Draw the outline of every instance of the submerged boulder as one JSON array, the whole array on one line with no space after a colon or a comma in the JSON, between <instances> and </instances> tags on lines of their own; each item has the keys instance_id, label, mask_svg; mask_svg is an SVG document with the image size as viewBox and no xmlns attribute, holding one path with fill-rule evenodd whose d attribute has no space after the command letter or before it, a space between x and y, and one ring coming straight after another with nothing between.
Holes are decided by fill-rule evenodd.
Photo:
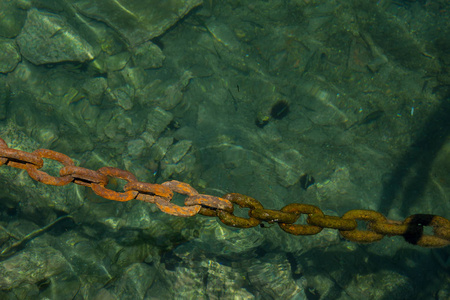
<instances>
[{"instance_id":1,"label":"submerged boulder","mask_svg":"<svg viewBox=\"0 0 450 300\"><path fill-rule=\"evenodd\" d=\"M20 48L21 54L35 65L68 61L82 62L94 59L94 51L92 46L86 41L61 17L55 14L40 11L36 9L30 9L24 26L21 32L17 38L17 42Z\"/></svg>"},{"instance_id":2,"label":"submerged boulder","mask_svg":"<svg viewBox=\"0 0 450 300\"><path fill-rule=\"evenodd\" d=\"M105 0L89 1L91 0L76 0L72 3L80 13L94 19L104 22L114 29L133 47L143 43L162 34L179 20L185 16L189 11L203 2L202 0L173 0L169 1L151 0L146 1L136 0L128 0L121 3L117 1Z\"/></svg>"}]
</instances>

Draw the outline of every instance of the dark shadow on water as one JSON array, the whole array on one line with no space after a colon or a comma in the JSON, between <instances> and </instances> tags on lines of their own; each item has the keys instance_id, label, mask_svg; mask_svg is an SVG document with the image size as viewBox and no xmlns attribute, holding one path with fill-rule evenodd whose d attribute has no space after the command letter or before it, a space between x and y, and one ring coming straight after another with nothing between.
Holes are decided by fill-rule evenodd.
<instances>
[{"instance_id":1,"label":"dark shadow on water","mask_svg":"<svg viewBox=\"0 0 450 300\"><path fill-rule=\"evenodd\" d=\"M343 250L342 244L326 248L314 248L295 258L297 262L302 268L302 274L309 284L306 290L313 290L314 297L308 297L308 299L357 299L365 295L369 299L373 296L378 294L377 290L383 290L382 294L376 299L425 299L442 287L442 283L439 274L446 272L437 264L429 250L409 247L403 248L396 248L392 254L386 255L376 253L389 253L387 249L363 245L352 251ZM325 291L318 290L319 286L327 290L326 295L319 295ZM323 281L323 284L316 284Z\"/></svg>"},{"instance_id":2,"label":"dark shadow on water","mask_svg":"<svg viewBox=\"0 0 450 300\"><path fill-rule=\"evenodd\" d=\"M409 207L421 200L429 178L430 169L437 154L442 147L450 133L450 97L443 100L439 108L424 122L424 126L421 132L416 133L416 137L415 141L409 149L407 149L388 179L383 185L382 197L379 208L379 211L385 214L395 205L399 205L400 211L404 216L409 214ZM401 203L393 203L397 196L401 201Z\"/></svg>"}]
</instances>

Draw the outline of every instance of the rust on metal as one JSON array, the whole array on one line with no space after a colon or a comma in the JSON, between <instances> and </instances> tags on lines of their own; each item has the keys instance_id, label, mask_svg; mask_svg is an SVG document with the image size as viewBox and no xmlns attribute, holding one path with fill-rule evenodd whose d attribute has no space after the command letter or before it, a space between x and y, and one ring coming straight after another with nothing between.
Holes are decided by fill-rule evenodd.
<instances>
[{"instance_id":1,"label":"rust on metal","mask_svg":"<svg viewBox=\"0 0 450 300\"><path fill-rule=\"evenodd\" d=\"M122 179L127 181L128 182L133 182L137 181L136 177L130 172L128 171L113 167L103 167L99 169L98 168L97 172L106 176L114 177Z\"/></svg>"},{"instance_id":2,"label":"rust on metal","mask_svg":"<svg viewBox=\"0 0 450 300\"><path fill-rule=\"evenodd\" d=\"M61 186L66 185L73 181L73 177L69 175L58 177L52 176L47 173L37 169L35 165L28 164L26 169L29 176L35 180L43 183L48 185ZM58 152L46 149L37 149L32 154L36 155L42 158L46 158L58 161L65 166L74 166L73 160L68 156Z\"/></svg>"},{"instance_id":3,"label":"rust on metal","mask_svg":"<svg viewBox=\"0 0 450 300\"><path fill-rule=\"evenodd\" d=\"M377 233L390 236L401 235L407 234L412 228L409 225L400 223L400 224L389 222L384 223L380 222L372 222L368 224L368 226L371 230Z\"/></svg>"},{"instance_id":4,"label":"rust on metal","mask_svg":"<svg viewBox=\"0 0 450 300\"><path fill-rule=\"evenodd\" d=\"M323 227L316 226L312 225L303 225L281 222L280 221L279 227L286 232L296 235L311 235L316 234L322 231ZM296 215L297 219L301 214L316 215L323 217L324 215L322 211L318 207L311 205L293 203L295 204L290 204L286 206L281 209L284 213L288 213Z\"/></svg>"},{"instance_id":5,"label":"rust on metal","mask_svg":"<svg viewBox=\"0 0 450 300\"><path fill-rule=\"evenodd\" d=\"M442 217L434 215L426 214L416 214L406 218L403 224L414 224L420 226L432 226L435 234L443 238L450 239L450 221Z\"/></svg>"},{"instance_id":6,"label":"rust on metal","mask_svg":"<svg viewBox=\"0 0 450 300\"><path fill-rule=\"evenodd\" d=\"M222 198L209 195L197 194L199 195L196 195L190 196L185 199L185 205L188 206L197 205L201 205L205 207L210 208L222 210L231 213L233 212L233 204L228 200Z\"/></svg>"},{"instance_id":7,"label":"rust on metal","mask_svg":"<svg viewBox=\"0 0 450 300\"><path fill-rule=\"evenodd\" d=\"M257 219L252 217L246 218L236 216L232 213L227 212L219 210L217 212L217 216L220 220L220 221L226 225L239 228L249 228L257 226L262 222ZM265 209L260 202L253 198L248 196L236 193L230 193L223 196L223 198L228 200L233 203L239 205L240 208L259 209Z\"/></svg>"},{"instance_id":8,"label":"rust on metal","mask_svg":"<svg viewBox=\"0 0 450 300\"><path fill-rule=\"evenodd\" d=\"M271 223L275 222L290 223L294 223L298 219L298 215L282 212L278 210L264 209L256 209L250 211L249 214L251 217L259 219L259 220Z\"/></svg>"},{"instance_id":9,"label":"rust on metal","mask_svg":"<svg viewBox=\"0 0 450 300\"><path fill-rule=\"evenodd\" d=\"M104 184L100 183L92 183L91 186L92 190L99 196L111 200L123 202L128 201L135 199L139 192L131 190L123 192L117 192L108 188L106 188ZM136 182L137 180L134 175L130 172L120 169L113 167L102 167L96 171L104 176L108 176L125 180L128 182Z\"/></svg>"},{"instance_id":10,"label":"rust on metal","mask_svg":"<svg viewBox=\"0 0 450 300\"><path fill-rule=\"evenodd\" d=\"M200 211L201 207L201 205L197 205L189 206L182 207L174 204L160 197L155 197L155 202L158 208L163 212L172 215L180 217L190 217L196 215Z\"/></svg>"},{"instance_id":11,"label":"rust on metal","mask_svg":"<svg viewBox=\"0 0 450 300\"><path fill-rule=\"evenodd\" d=\"M204 216L213 217L217 217L219 210L213 209L212 209L205 207L201 206L199 213L200 214Z\"/></svg>"},{"instance_id":12,"label":"rust on metal","mask_svg":"<svg viewBox=\"0 0 450 300\"><path fill-rule=\"evenodd\" d=\"M249 228L257 226L262 223L261 222L261 221L257 219L252 217L248 218L239 217L225 211L217 211L217 216L221 222L228 226L240 228Z\"/></svg>"},{"instance_id":13,"label":"rust on metal","mask_svg":"<svg viewBox=\"0 0 450 300\"><path fill-rule=\"evenodd\" d=\"M198 193L197 191L188 184L186 183L174 180L173 180L171 181L170 181L162 183L162 186L168 187L171 190L180 194L182 194L190 196L197 195Z\"/></svg>"},{"instance_id":14,"label":"rust on metal","mask_svg":"<svg viewBox=\"0 0 450 300\"><path fill-rule=\"evenodd\" d=\"M345 238L351 241L362 243L369 243L381 240L385 235L368 230L364 230L354 229L349 231L340 230L340 234ZM342 219L361 220L371 222L377 222L386 223L386 218L382 214L375 211L369 210L350 210L342 216Z\"/></svg>"},{"instance_id":15,"label":"rust on metal","mask_svg":"<svg viewBox=\"0 0 450 300\"><path fill-rule=\"evenodd\" d=\"M128 201L134 199L156 204L162 212L176 216L189 217L199 214L216 217L225 224L233 227L248 228L256 226L262 222L277 222L282 230L295 235L306 235L317 234L324 228L337 229L343 237L351 241L362 243L368 243L380 240L385 236L401 236L409 243L423 247L442 247L450 245L450 221L440 216L425 214L418 214L410 216L403 221L396 221L388 220L383 214L369 210L352 210L339 217L326 215L317 207L313 205L293 203L286 206L279 210L265 209L259 201L248 196L236 193L226 194L223 198L207 195L201 195L187 183L173 180L159 184L152 184L138 181L132 173L118 168L106 167L102 168L97 171L75 166L72 160L67 156L58 152L45 149L40 149L30 153L9 148L4 140L0 137L0 166L4 164L15 168L26 169L32 178L45 184L58 185L63 185L69 182L89 187L97 194L107 199L118 201ZM54 177L37 169L41 169L44 163L43 158L48 158L58 161L65 166L59 170L60 177ZM128 181L124 188L125 192L116 192L105 187L108 183L108 176L122 179ZM236 217L233 213L233 204L237 204L241 208L249 208L249 218ZM179 206L170 202L174 192L188 196L185 200L185 206ZM303 213L307 215L306 221L308 225L294 224ZM362 220L366 222L366 230L358 230L356 220ZM432 227L434 234L423 234L426 226Z\"/></svg>"},{"instance_id":16,"label":"rust on metal","mask_svg":"<svg viewBox=\"0 0 450 300\"><path fill-rule=\"evenodd\" d=\"M426 214L417 214L409 216L403 223L411 228L408 233L403 235L406 241L424 247L442 247L450 245L450 221L442 217L434 215ZM431 226L433 229L433 235L428 235L423 233L423 226Z\"/></svg>"},{"instance_id":17,"label":"rust on metal","mask_svg":"<svg viewBox=\"0 0 450 300\"><path fill-rule=\"evenodd\" d=\"M238 205L242 208L249 208L253 210L258 209L264 209L264 208L261 203L257 200L251 197L244 195L236 193L229 193L225 195L224 194L223 198L229 200L229 201Z\"/></svg>"},{"instance_id":18,"label":"rust on metal","mask_svg":"<svg viewBox=\"0 0 450 300\"><path fill-rule=\"evenodd\" d=\"M9 148L6 142L0 137L0 148Z\"/></svg>"},{"instance_id":19,"label":"rust on metal","mask_svg":"<svg viewBox=\"0 0 450 300\"><path fill-rule=\"evenodd\" d=\"M119 201L120 202L124 202L129 201L133 199L137 196L138 192L136 191L117 192L113 190L107 188L99 184L93 183L92 182L91 187L95 194L109 200Z\"/></svg>"},{"instance_id":20,"label":"rust on metal","mask_svg":"<svg viewBox=\"0 0 450 300\"><path fill-rule=\"evenodd\" d=\"M136 181L132 181L134 182L129 182L125 185L124 189L125 191L134 190L139 192L138 196L135 198L139 200L145 201L146 196L159 196L165 198L172 199L173 195L173 192L167 187L157 184L153 184L144 182Z\"/></svg>"},{"instance_id":21,"label":"rust on metal","mask_svg":"<svg viewBox=\"0 0 450 300\"><path fill-rule=\"evenodd\" d=\"M8 148L0 148L0 156L7 159L6 165L16 168L25 169L27 164L33 164L37 169L42 168L44 161L38 156L24 151Z\"/></svg>"},{"instance_id":22,"label":"rust on metal","mask_svg":"<svg viewBox=\"0 0 450 300\"><path fill-rule=\"evenodd\" d=\"M136 199L145 202L155 204L155 199L159 197L157 196L148 194L138 193L138 195L134 198Z\"/></svg>"},{"instance_id":23,"label":"rust on metal","mask_svg":"<svg viewBox=\"0 0 450 300\"><path fill-rule=\"evenodd\" d=\"M74 183L81 185L90 187L92 183L102 184L104 187L108 183L108 179L106 176L99 173L93 170L75 166L66 166L60 169L60 177L70 175L74 178Z\"/></svg>"},{"instance_id":24,"label":"rust on metal","mask_svg":"<svg viewBox=\"0 0 450 300\"><path fill-rule=\"evenodd\" d=\"M7 149L8 147L7 143L1 138L0 139L0 148L2 148ZM4 165L8 160L6 157L1 157L1 154L0 157L0 166Z\"/></svg>"},{"instance_id":25,"label":"rust on metal","mask_svg":"<svg viewBox=\"0 0 450 300\"><path fill-rule=\"evenodd\" d=\"M308 224L321 227L324 228L329 228L341 230L352 230L356 228L358 223L354 220L345 220L341 218L336 216L332 216L324 215L325 216L317 215L310 215L312 216L308 216L307 221Z\"/></svg>"}]
</instances>

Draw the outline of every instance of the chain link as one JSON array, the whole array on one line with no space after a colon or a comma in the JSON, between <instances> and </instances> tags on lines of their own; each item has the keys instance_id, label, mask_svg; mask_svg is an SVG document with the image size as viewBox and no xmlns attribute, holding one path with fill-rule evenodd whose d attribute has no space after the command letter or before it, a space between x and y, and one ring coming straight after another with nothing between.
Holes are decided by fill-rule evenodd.
<instances>
[{"instance_id":1,"label":"chain link","mask_svg":"<svg viewBox=\"0 0 450 300\"><path fill-rule=\"evenodd\" d=\"M74 179L70 176L64 176L58 177L52 176L44 172L40 171L36 165L32 164L27 164L26 167L27 172L30 177L35 180L43 183L49 185L61 186L69 184ZM41 158L46 158L58 161L65 166L74 166L73 160L67 156L61 153L50 150L44 149L39 149L31 153Z\"/></svg>"},{"instance_id":2,"label":"chain link","mask_svg":"<svg viewBox=\"0 0 450 300\"><path fill-rule=\"evenodd\" d=\"M9 148L4 140L0 137L0 166L5 165L26 170L30 177L37 181L50 185L61 186L73 183L89 187L98 195L106 199L123 202L135 199L155 204L162 212L180 217L190 217L199 214L218 218L224 224L238 228L249 228L261 225L261 222L277 223L282 230L293 235L312 235L317 234L325 228L336 229L345 239L360 243L370 243L381 240L384 236L401 236L409 243L424 247L442 247L450 245L450 220L439 216L427 214L419 214L411 215L403 221L396 221L388 220L385 216L378 212L370 210L350 210L341 217L325 215L321 209L313 205L293 203L286 206L279 210L265 209L259 201L248 196L236 193L229 193L222 197L200 194L192 187L186 183L174 180L158 184L139 182L133 174L121 169L110 167L103 167L96 171L76 166L71 158L61 153L46 149L39 149L31 153ZM60 162L64 166L59 170L60 177L52 176L40 170L44 165L44 158ZM117 178L127 181L123 192L117 192L106 187L109 181L109 177ZM234 204L247 209L249 218L238 217L234 213ZM185 195L184 206L180 206L171 202L175 193ZM294 224L300 219L302 214L306 216L306 224ZM358 220L367 223L364 230L358 229ZM425 226L431 227L434 234L424 234Z\"/></svg>"}]
</instances>

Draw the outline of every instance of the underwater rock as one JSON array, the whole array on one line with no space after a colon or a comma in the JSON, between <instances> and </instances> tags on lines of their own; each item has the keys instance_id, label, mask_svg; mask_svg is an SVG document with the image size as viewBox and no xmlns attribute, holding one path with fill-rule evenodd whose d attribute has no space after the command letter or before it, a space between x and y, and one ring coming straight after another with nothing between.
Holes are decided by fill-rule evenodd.
<instances>
[{"instance_id":1,"label":"underwater rock","mask_svg":"<svg viewBox=\"0 0 450 300\"><path fill-rule=\"evenodd\" d=\"M218 21L214 18L210 18L205 25L206 27L213 37L214 41L222 45L231 52L234 52L240 49L241 45L237 39L235 34L225 23Z\"/></svg>"},{"instance_id":2,"label":"underwater rock","mask_svg":"<svg viewBox=\"0 0 450 300\"><path fill-rule=\"evenodd\" d=\"M95 281L104 283L111 279L111 266L108 261L105 260L105 250L101 248L105 243L105 239L99 239L97 235L95 241L87 237L94 232L99 233L87 226L83 227L86 231L83 233L69 231L61 235L59 239L55 239L53 243L57 249L64 253L64 256L70 264L70 270L76 274L81 274L87 272L96 278ZM108 244L111 248L106 249L113 252L119 248Z\"/></svg>"},{"instance_id":3,"label":"underwater rock","mask_svg":"<svg viewBox=\"0 0 450 300\"><path fill-rule=\"evenodd\" d=\"M133 101L135 92L133 88L132 87L128 85L124 85L112 91L112 96L119 106L125 110L131 110L133 107Z\"/></svg>"},{"instance_id":4,"label":"underwater rock","mask_svg":"<svg viewBox=\"0 0 450 300\"><path fill-rule=\"evenodd\" d=\"M297 88L297 92L299 96L300 104L306 108L305 115L310 121L316 125L331 126L336 126L344 124L349 121L344 110L340 107L338 98L335 93L325 86L316 82L305 82L298 87Z\"/></svg>"},{"instance_id":5,"label":"underwater rock","mask_svg":"<svg viewBox=\"0 0 450 300\"><path fill-rule=\"evenodd\" d=\"M165 156L169 148L172 144L173 142L173 138L171 137L164 137L158 139L155 144L151 147L150 152L150 156L153 161L158 161L162 160Z\"/></svg>"},{"instance_id":6,"label":"underwater rock","mask_svg":"<svg viewBox=\"0 0 450 300\"><path fill-rule=\"evenodd\" d=\"M6 242L10 239L10 234L4 230L0 230L0 247L4 248L3 245Z\"/></svg>"},{"instance_id":7,"label":"underwater rock","mask_svg":"<svg viewBox=\"0 0 450 300\"><path fill-rule=\"evenodd\" d=\"M33 284L57 274L58 274L70 267L61 252L49 247L35 247L25 249L14 256L0 263L0 289L5 290L15 288L24 284Z\"/></svg>"},{"instance_id":8,"label":"underwater rock","mask_svg":"<svg viewBox=\"0 0 450 300\"><path fill-rule=\"evenodd\" d=\"M21 58L18 47L17 46L13 40L2 39L1 41L0 39L0 73L7 73L13 71L21 59Z\"/></svg>"},{"instance_id":9,"label":"underwater rock","mask_svg":"<svg viewBox=\"0 0 450 300\"><path fill-rule=\"evenodd\" d=\"M7 114L7 109L9 101L10 93L9 87L6 83L6 78L0 78L0 120L4 120L6 118Z\"/></svg>"},{"instance_id":10,"label":"underwater rock","mask_svg":"<svg viewBox=\"0 0 450 300\"><path fill-rule=\"evenodd\" d=\"M191 80L194 76L192 72L186 69L177 82L172 82L171 84L167 84L168 81L163 81L159 79L155 80L149 84L147 84L143 87L137 91L136 96L139 103L144 106L154 106L155 104L165 110L171 110L177 106L182 101L184 92L187 88Z\"/></svg>"},{"instance_id":11,"label":"underwater rock","mask_svg":"<svg viewBox=\"0 0 450 300\"><path fill-rule=\"evenodd\" d=\"M159 136L169 124L172 121L173 117L172 113L169 112L159 107L156 107L149 113L147 118L148 122L146 128L146 132L150 133L153 137L156 140Z\"/></svg>"},{"instance_id":12,"label":"underwater rock","mask_svg":"<svg viewBox=\"0 0 450 300\"><path fill-rule=\"evenodd\" d=\"M183 157L178 163L174 164L163 165L165 164L161 162L162 176L164 178L169 178L171 175L176 174L187 173L191 175L195 168L196 160L195 155L191 153L193 152L188 152L188 154Z\"/></svg>"},{"instance_id":13,"label":"underwater rock","mask_svg":"<svg viewBox=\"0 0 450 300\"><path fill-rule=\"evenodd\" d=\"M139 66L144 69L161 68L165 57L161 50L158 46L151 42L148 41L134 48L132 58L135 65Z\"/></svg>"},{"instance_id":14,"label":"underwater rock","mask_svg":"<svg viewBox=\"0 0 450 300\"><path fill-rule=\"evenodd\" d=\"M20 3L24 1L13 1L0 1L0 36L8 38L12 38L16 37L19 33L22 27L26 17L26 10L30 8L25 6Z\"/></svg>"},{"instance_id":15,"label":"underwater rock","mask_svg":"<svg viewBox=\"0 0 450 300\"><path fill-rule=\"evenodd\" d=\"M165 159L166 163L178 163L186 154L190 149L192 145L192 141L188 140L184 140L176 143L171 146L166 154Z\"/></svg>"},{"instance_id":16,"label":"underwater rock","mask_svg":"<svg viewBox=\"0 0 450 300\"><path fill-rule=\"evenodd\" d=\"M191 9L201 4L203 0L180 0L164 1L154 0L146 1L134 0L122 1L122 3L117 1L105 0L92 1L86 0L77 0L73 4L80 13L94 19L98 20L107 24L114 29L132 46L138 45L162 34L179 20L185 16Z\"/></svg>"},{"instance_id":17,"label":"underwater rock","mask_svg":"<svg viewBox=\"0 0 450 300\"><path fill-rule=\"evenodd\" d=\"M265 237L262 232L255 229L238 230L234 228L223 225L220 221L213 219L205 219L203 225L203 229L194 234L190 229L185 229L182 233L183 237L188 238L193 235L197 238L177 247L175 254L182 259L198 257L207 253L226 257L231 260L234 259L238 260L255 256L254 250L264 243Z\"/></svg>"},{"instance_id":18,"label":"underwater rock","mask_svg":"<svg viewBox=\"0 0 450 300\"><path fill-rule=\"evenodd\" d=\"M146 74L145 70L141 67L137 67L132 67L134 68L126 67L120 71L120 75L122 76L126 83L136 89L143 88L146 84Z\"/></svg>"},{"instance_id":19,"label":"underwater rock","mask_svg":"<svg viewBox=\"0 0 450 300\"><path fill-rule=\"evenodd\" d=\"M328 179L321 181L314 185L317 187L316 193L317 195L323 203L327 203L327 208L338 211L344 207L348 209L355 206L363 206L369 209L376 209L375 204L370 204L364 201L365 197L361 194L357 194L358 187L352 180L350 169L346 167L337 166L331 175L330 174Z\"/></svg>"},{"instance_id":20,"label":"underwater rock","mask_svg":"<svg viewBox=\"0 0 450 300\"><path fill-rule=\"evenodd\" d=\"M105 78L101 77L96 77L94 78L90 78L85 81L82 86L82 90L87 94L89 101L91 105L100 105L102 101L102 98L107 87L107 81Z\"/></svg>"},{"instance_id":21,"label":"underwater rock","mask_svg":"<svg viewBox=\"0 0 450 300\"><path fill-rule=\"evenodd\" d=\"M179 246L172 252L162 256L159 267L159 273L168 286L163 289L159 286L154 284L147 293L154 295L161 295L165 299L205 299L204 295L208 295L208 299L255 299L252 293L246 289L248 282L247 275L247 267L241 268L238 260L242 260L242 253L237 254L234 250L239 251L241 244L252 245L254 230L245 234L250 240L246 241L244 236L239 233L229 235L225 232L225 236L221 237L220 232L215 232L215 227L222 227L214 220L205 221L206 227L201 230L188 226L184 222L183 237L192 240ZM226 239L230 245L220 252L227 255L223 256L214 252L213 248L220 249ZM206 231L214 235L201 236ZM232 252L233 258L229 257L228 251ZM252 250L247 255L255 255ZM208 242L208 237L212 238ZM237 236L237 240L232 239ZM203 241L197 243L199 239ZM214 244L219 241L219 245ZM219 259L215 255L219 255Z\"/></svg>"},{"instance_id":22,"label":"underwater rock","mask_svg":"<svg viewBox=\"0 0 450 300\"><path fill-rule=\"evenodd\" d=\"M114 55L109 56L105 58L105 66L107 71L116 71L121 70L125 67L128 62L130 58L130 53L125 51Z\"/></svg>"},{"instance_id":23,"label":"underwater rock","mask_svg":"<svg viewBox=\"0 0 450 300\"><path fill-rule=\"evenodd\" d=\"M411 279L407 276L391 270L381 270L377 272L365 274L358 274L352 281L337 280L338 283L346 282L346 286L345 293L355 299L360 299L364 298L369 299L413 299L415 294Z\"/></svg>"},{"instance_id":24,"label":"underwater rock","mask_svg":"<svg viewBox=\"0 0 450 300\"><path fill-rule=\"evenodd\" d=\"M52 144L57 140L59 139L59 133L56 125L54 124L49 124L47 127L39 128L35 130L31 133L31 137L35 139L43 148L52 148Z\"/></svg>"},{"instance_id":25,"label":"underwater rock","mask_svg":"<svg viewBox=\"0 0 450 300\"><path fill-rule=\"evenodd\" d=\"M148 292L149 295L157 295L162 299L205 299L204 283L202 278L206 278L205 274L199 273L202 271L200 268L194 269L190 266L177 266L175 262L169 261L171 268L160 268L160 272L162 275L163 282L167 282L168 286L158 285L153 285ZM222 299L218 297L212 299ZM165 264L168 265L167 261Z\"/></svg>"},{"instance_id":26,"label":"underwater rock","mask_svg":"<svg viewBox=\"0 0 450 300\"><path fill-rule=\"evenodd\" d=\"M141 139L137 139L133 140L129 140L127 144L128 154L133 157L140 157L142 154L146 146L145 141Z\"/></svg>"},{"instance_id":27,"label":"underwater rock","mask_svg":"<svg viewBox=\"0 0 450 300\"><path fill-rule=\"evenodd\" d=\"M188 140L182 140L170 146L164 158L161 162L162 178L166 179L175 174L180 174L187 169L191 169L195 162L195 157L191 155L188 160L184 158L188 157L186 155L192 146L192 141Z\"/></svg>"},{"instance_id":28,"label":"underwater rock","mask_svg":"<svg viewBox=\"0 0 450 300\"><path fill-rule=\"evenodd\" d=\"M163 180L167 180L174 174L179 174L185 171L186 167L184 163L172 164L166 164L162 162L161 164L161 168L162 172L161 173L161 177Z\"/></svg>"},{"instance_id":29,"label":"underwater rock","mask_svg":"<svg viewBox=\"0 0 450 300\"><path fill-rule=\"evenodd\" d=\"M39 291L39 295L40 299L75 299L81 289L86 287L86 285L82 283L79 278L76 274L68 274L63 272L55 276L52 276L51 281L47 278L44 282L40 282L35 286ZM33 297L25 297L29 299L37 298L37 295Z\"/></svg>"},{"instance_id":30,"label":"underwater rock","mask_svg":"<svg viewBox=\"0 0 450 300\"><path fill-rule=\"evenodd\" d=\"M284 255L269 253L261 259L254 259L248 269L248 278L252 285L254 287L258 290L263 291L275 299L306 299L303 289L296 284L292 276L291 265Z\"/></svg>"},{"instance_id":31,"label":"underwater rock","mask_svg":"<svg viewBox=\"0 0 450 300\"><path fill-rule=\"evenodd\" d=\"M120 144L117 145L119 149L123 147L125 149L126 145L120 142L128 136L133 136L137 133L134 131L140 129L133 126L133 119L124 113L125 110L120 109L120 112L114 111L113 115L116 117L110 119L107 123L104 123L99 121L97 126L99 131L103 131L106 136Z\"/></svg>"},{"instance_id":32,"label":"underwater rock","mask_svg":"<svg viewBox=\"0 0 450 300\"><path fill-rule=\"evenodd\" d=\"M153 135L148 132L143 132L140 137L141 137L141 139L145 141L147 145L147 147L148 147L152 146L155 142L156 140L153 136Z\"/></svg>"},{"instance_id":33,"label":"underwater rock","mask_svg":"<svg viewBox=\"0 0 450 300\"><path fill-rule=\"evenodd\" d=\"M302 169L303 161L302 155L298 151L294 149L290 149L282 152L272 159L276 162L275 166L275 170L277 175L278 182L282 185L286 187L291 186L295 184L299 181L300 177L303 173Z\"/></svg>"},{"instance_id":34,"label":"underwater rock","mask_svg":"<svg viewBox=\"0 0 450 300\"><path fill-rule=\"evenodd\" d=\"M151 204L140 201L136 201L124 217L126 223L122 226L127 229L145 229L157 226L159 225L157 220L150 215L152 212L149 208Z\"/></svg>"},{"instance_id":35,"label":"underwater rock","mask_svg":"<svg viewBox=\"0 0 450 300\"><path fill-rule=\"evenodd\" d=\"M68 61L83 62L93 59L95 55L92 46L85 41L63 18L55 14L42 12L36 9L30 9L24 26L21 32L17 38L17 42L20 48L21 54L35 65Z\"/></svg>"},{"instance_id":36,"label":"underwater rock","mask_svg":"<svg viewBox=\"0 0 450 300\"><path fill-rule=\"evenodd\" d=\"M243 270L237 270L233 264L224 264L218 261L210 260L206 263L202 263L201 266L207 266L207 279L205 290L205 294L210 296L211 299L255 299L255 297L245 288L246 282Z\"/></svg>"},{"instance_id":37,"label":"underwater rock","mask_svg":"<svg viewBox=\"0 0 450 300\"><path fill-rule=\"evenodd\" d=\"M170 110L179 104L183 96L183 92L189 84L191 79L193 78L193 74L189 71L185 71L177 83L172 85L168 86L164 93L160 106L165 109Z\"/></svg>"},{"instance_id":38,"label":"underwater rock","mask_svg":"<svg viewBox=\"0 0 450 300\"><path fill-rule=\"evenodd\" d=\"M146 299L146 291L153 283L157 274L156 268L145 263L136 263L128 266L124 271L119 279L113 284L113 288L115 292L117 299Z\"/></svg>"}]
</instances>

